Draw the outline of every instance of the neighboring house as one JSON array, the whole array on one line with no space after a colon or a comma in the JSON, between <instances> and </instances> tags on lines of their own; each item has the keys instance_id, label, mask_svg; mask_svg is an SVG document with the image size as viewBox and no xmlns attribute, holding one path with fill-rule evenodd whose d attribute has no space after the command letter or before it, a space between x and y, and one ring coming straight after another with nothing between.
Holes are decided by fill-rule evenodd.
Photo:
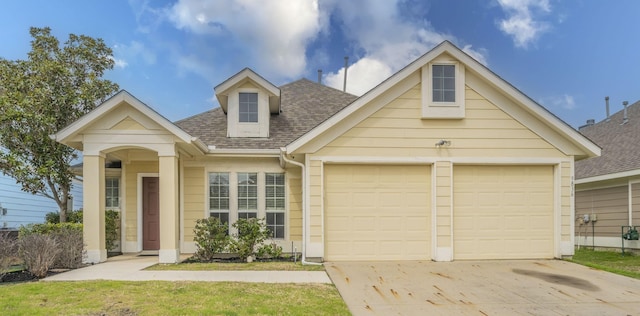
<instances>
[{"instance_id":1,"label":"neighboring house","mask_svg":"<svg viewBox=\"0 0 640 316\"><path fill-rule=\"evenodd\" d=\"M0 207L6 209L6 215L0 209L0 229L16 229L24 225L39 223L45 222L45 215L50 212L58 212L58 206L53 200L37 195L31 194L22 190L20 185L11 177L0 173ZM73 199L71 203L74 209L82 208L82 183L74 180L71 192Z\"/></svg>"},{"instance_id":2,"label":"neighboring house","mask_svg":"<svg viewBox=\"0 0 640 316\"><path fill-rule=\"evenodd\" d=\"M359 98L305 79L278 87L246 68L214 88L221 107L172 123L124 90L52 137L83 152L85 242L89 262L105 261L104 228L106 178L118 177L124 252L158 251L160 262L177 262L181 253L194 253L193 228L197 219L213 216L232 223L239 218L263 217L274 235L272 240L291 252L293 247L303 252L303 260L432 260L532 258L553 258L574 254L573 160L599 156L600 148L451 43L445 41ZM121 161L121 169L105 170L105 161Z\"/></svg>"},{"instance_id":3,"label":"neighboring house","mask_svg":"<svg viewBox=\"0 0 640 316\"><path fill-rule=\"evenodd\" d=\"M576 229L576 244L583 245L605 247L622 247L622 226L640 226L640 101L639 101L597 123L592 122L580 128L581 133L602 147L602 156L586 159L576 163ZM625 241L625 247L640 249L640 241ZM592 218L596 214L596 221L585 223L583 219L585 214ZM595 240L591 239L595 233Z\"/></svg>"}]
</instances>

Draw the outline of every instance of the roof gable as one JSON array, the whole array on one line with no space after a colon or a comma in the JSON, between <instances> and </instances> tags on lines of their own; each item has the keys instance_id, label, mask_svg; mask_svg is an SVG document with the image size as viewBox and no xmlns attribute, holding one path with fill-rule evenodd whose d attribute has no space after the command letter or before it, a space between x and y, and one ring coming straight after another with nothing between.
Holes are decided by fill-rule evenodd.
<instances>
[{"instance_id":1,"label":"roof gable","mask_svg":"<svg viewBox=\"0 0 640 316\"><path fill-rule=\"evenodd\" d=\"M280 96L281 94L280 89L259 75L249 68L245 68L220 84L214 88L215 93L221 108L223 109L224 113L227 113L228 105L228 93L238 87L250 82L269 93L269 107L270 113L275 114L280 113Z\"/></svg>"},{"instance_id":2,"label":"roof gable","mask_svg":"<svg viewBox=\"0 0 640 316\"><path fill-rule=\"evenodd\" d=\"M363 95L351 104L301 137L286 146L287 153L292 153L307 147L318 148L327 144L353 126L384 106L385 102L379 102L381 98L388 98L401 95L420 81L421 68L443 54L447 54L464 64L467 72L479 79L475 82L478 88L491 88L501 92L495 97L506 98L519 106L517 108L503 109L509 114L522 122L528 127L560 149L579 158L592 157L600 154L600 148L595 144L514 87L448 41L444 41L440 44ZM530 123L534 117L538 123ZM308 146L312 142L316 143L312 146ZM345 125L340 122L350 122Z\"/></svg>"},{"instance_id":3,"label":"roof gable","mask_svg":"<svg viewBox=\"0 0 640 316\"><path fill-rule=\"evenodd\" d=\"M81 148L81 140L76 139L76 135L80 135L87 129L97 125L106 130L152 130L161 128L169 132L182 142L196 145L199 148L205 148L204 144L181 129L162 116L145 104L140 101L125 90L122 90L73 123L51 136L54 140L78 149ZM120 108L129 106L135 111L121 118L110 114Z\"/></svg>"}]
</instances>

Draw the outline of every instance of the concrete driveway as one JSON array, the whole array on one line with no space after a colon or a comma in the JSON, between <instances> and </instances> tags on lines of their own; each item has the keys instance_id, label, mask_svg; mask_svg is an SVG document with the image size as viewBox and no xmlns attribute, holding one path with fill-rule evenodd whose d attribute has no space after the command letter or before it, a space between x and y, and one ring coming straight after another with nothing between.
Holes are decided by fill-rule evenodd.
<instances>
[{"instance_id":1,"label":"concrete driveway","mask_svg":"<svg viewBox=\"0 0 640 316\"><path fill-rule=\"evenodd\" d=\"M347 262L325 263L326 270L353 314L358 315L552 315L640 315L640 280L633 279L558 260L506 260L496 261L419 262L415 261L391 262Z\"/></svg>"}]
</instances>

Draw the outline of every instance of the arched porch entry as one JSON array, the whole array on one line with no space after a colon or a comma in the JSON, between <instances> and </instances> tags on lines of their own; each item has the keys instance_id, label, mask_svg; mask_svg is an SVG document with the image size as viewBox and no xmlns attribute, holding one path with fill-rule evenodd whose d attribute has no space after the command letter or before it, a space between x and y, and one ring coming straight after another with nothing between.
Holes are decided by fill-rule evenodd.
<instances>
[{"instance_id":1,"label":"arched porch entry","mask_svg":"<svg viewBox=\"0 0 640 316\"><path fill-rule=\"evenodd\" d=\"M139 252L143 251L158 252L160 263L178 262L180 252L179 245L179 185L178 154L173 143L110 147L103 144L85 144L83 152L84 158L83 168L84 188L84 240L86 247L86 262L101 262L107 259L107 251L105 244L105 160L120 160L122 168L120 178L121 187L120 198L122 245L123 252Z\"/></svg>"}]
</instances>

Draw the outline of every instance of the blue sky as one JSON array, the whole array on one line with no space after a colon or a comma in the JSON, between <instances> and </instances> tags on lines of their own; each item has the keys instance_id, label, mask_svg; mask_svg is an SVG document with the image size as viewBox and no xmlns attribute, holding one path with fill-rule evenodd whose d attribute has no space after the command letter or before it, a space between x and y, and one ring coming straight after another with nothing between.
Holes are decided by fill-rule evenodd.
<instances>
[{"instance_id":1,"label":"blue sky","mask_svg":"<svg viewBox=\"0 0 640 316\"><path fill-rule=\"evenodd\" d=\"M224 0L208 1L186 0L163 1L135 0L126 1L17 0L4 2L0 15L0 58L25 59L30 47L29 26L51 27L54 34L63 41L72 33L102 38L114 51L116 67L106 76L171 120L177 120L217 107L212 88L245 67L250 67L278 86L302 77L316 81L318 69L323 69L323 83L342 89L344 56L349 56L348 91L360 95L443 40L450 40L569 124L576 128L592 117L598 121L605 117L604 96L610 96L612 112L620 111L622 100L640 101L640 28L635 21L640 13L640 1L628 0L609 1L505 0L474 1L460 0L382 0L378 1L304 0Z\"/></svg>"}]
</instances>

